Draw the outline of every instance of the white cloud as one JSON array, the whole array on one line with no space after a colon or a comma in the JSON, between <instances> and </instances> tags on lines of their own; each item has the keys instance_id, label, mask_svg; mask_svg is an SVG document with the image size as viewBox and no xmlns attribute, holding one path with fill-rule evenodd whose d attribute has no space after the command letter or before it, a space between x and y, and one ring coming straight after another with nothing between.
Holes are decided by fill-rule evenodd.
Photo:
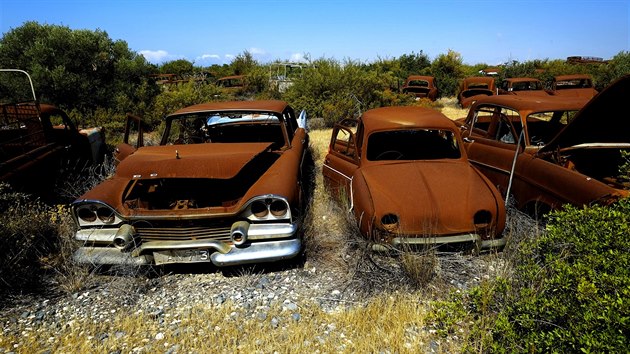
<instances>
[{"instance_id":1,"label":"white cloud","mask_svg":"<svg viewBox=\"0 0 630 354\"><path fill-rule=\"evenodd\" d=\"M217 54L203 54L203 55L196 57L194 62L197 65L207 66L215 64L223 64L224 62L221 58L221 56Z\"/></svg>"},{"instance_id":2,"label":"white cloud","mask_svg":"<svg viewBox=\"0 0 630 354\"><path fill-rule=\"evenodd\" d=\"M224 56L226 60L233 61L231 60L235 59L235 55L229 54L225 54Z\"/></svg>"},{"instance_id":3,"label":"white cloud","mask_svg":"<svg viewBox=\"0 0 630 354\"><path fill-rule=\"evenodd\" d=\"M291 53L290 60L292 62L296 62L300 63L308 61L304 58L304 54L302 53L293 53L292 55Z\"/></svg>"},{"instance_id":4,"label":"white cloud","mask_svg":"<svg viewBox=\"0 0 630 354\"><path fill-rule=\"evenodd\" d=\"M167 51L163 50L151 51L153 50L142 50L138 52L145 57L147 61L156 64L163 62L172 57Z\"/></svg>"},{"instance_id":5,"label":"white cloud","mask_svg":"<svg viewBox=\"0 0 630 354\"><path fill-rule=\"evenodd\" d=\"M253 47L248 50L251 54L256 55L264 55L267 53L262 49L254 47Z\"/></svg>"}]
</instances>

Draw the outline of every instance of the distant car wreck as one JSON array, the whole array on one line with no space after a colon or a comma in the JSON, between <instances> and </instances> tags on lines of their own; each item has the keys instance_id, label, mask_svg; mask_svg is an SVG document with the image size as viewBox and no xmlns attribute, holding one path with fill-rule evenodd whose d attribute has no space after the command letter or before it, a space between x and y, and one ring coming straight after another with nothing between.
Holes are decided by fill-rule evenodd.
<instances>
[{"instance_id":1,"label":"distant car wreck","mask_svg":"<svg viewBox=\"0 0 630 354\"><path fill-rule=\"evenodd\" d=\"M160 146L139 147L136 151L131 145L121 148L128 156L122 158L115 175L76 200L71 206L79 228L75 238L85 244L74 255L79 262L98 264L157 264L210 262L219 266L278 261L295 257L301 253L302 246L298 231L304 206L303 177L305 151L308 145L308 136L305 129L299 127L293 109L283 101L238 101L200 104L184 108L166 117L166 125Z\"/></svg>"},{"instance_id":2,"label":"distant car wreck","mask_svg":"<svg viewBox=\"0 0 630 354\"><path fill-rule=\"evenodd\" d=\"M575 75L565 75L555 76L552 83L552 89L551 94L558 96L571 97L580 97L591 98L595 96L598 92L593 85L591 76L584 74L577 74Z\"/></svg>"},{"instance_id":3,"label":"distant car wreck","mask_svg":"<svg viewBox=\"0 0 630 354\"><path fill-rule=\"evenodd\" d=\"M469 244L482 248L498 247L503 244L502 233L505 223L505 209L499 193L488 179L469 163L458 129L453 122L437 111L419 107L387 107L368 110L359 120L351 119L345 120L334 127L328 153L323 168L324 180L328 188L334 195L347 200L362 234L375 243L375 248L382 247L413 245Z\"/></svg>"},{"instance_id":4,"label":"distant car wreck","mask_svg":"<svg viewBox=\"0 0 630 354\"><path fill-rule=\"evenodd\" d=\"M625 76L612 84L593 99L552 97L547 98L508 96L491 97L477 101L461 127L470 160L505 194L513 195L518 208L534 215L540 215L567 203L579 206L595 203L605 204L629 195L628 176L621 176L620 167L628 162L630 147L630 123L624 116L626 101L630 94L630 76Z\"/></svg>"},{"instance_id":5,"label":"distant car wreck","mask_svg":"<svg viewBox=\"0 0 630 354\"><path fill-rule=\"evenodd\" d=\"M426 98L434 102L438 97L438 90L434 76L428 76L412 75L407 78L401 92L414 95L417 99Z\"/></svg>"},{"instance_id":6,"label":"distant car wreck","mask_svg":"<svg viewBox=\"0 0 630 354\"><path fill-rule=\"evenodd\" d=\"M36 98L30 76L22 70L8 69L0 69L0 181L10 182L14 187L38 193L49 193L52 185L64 168L81 167L102 162L106 151L105 138L103 128L78 129L65 112L57 107L47 104L40 104Z\"/></svg>"},{"instance_id":7,"label":"distant car wreck","mask_svg":"<svg viewBox=\"0 0 630 354\"><path fill-rule=\"evenodd\" d=\"M501 86L498 91L498 95L515 95L522 96L545 97L550 95L543 89L542 81L534 78L507 78L502 81Z\"/></svg>"},{"instance_id":8,"label":"distant car wreck","mask_svg":"<svg viewBox=\"0 0 630 354\"><path fill-rule=\"evenodd\" d=\"M460 85L460 90L458 96L458 102L462 108L467 108L478 99L485 96L491 96L496 94L495 79L491 77L470 77L463 80Z\"/></svg>"}]
</instances>

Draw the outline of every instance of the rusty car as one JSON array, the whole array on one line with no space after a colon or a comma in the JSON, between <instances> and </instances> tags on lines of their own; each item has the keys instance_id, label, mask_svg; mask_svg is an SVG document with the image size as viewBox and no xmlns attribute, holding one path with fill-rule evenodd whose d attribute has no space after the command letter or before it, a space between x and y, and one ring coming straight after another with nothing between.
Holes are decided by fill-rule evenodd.
<instances>
[{"instance_id":1,"label":"rusty car","mask_svg":"<svg viewBox=\"0 0 630 354\"><path fill-rule=\"evenodd\" d=\"M217 266L226 266L277 261L298 257L303 250L299 229L305 202L303 179L306 167L304 162L309 140L306 129L299 127L294 110L285 101L254 101L209 102L180 109L165 118L165 128L160 144L155 146L121 147L127 156L121 158L115 174L73 202L72 210L78 226L75 238L83 243L74 256L78 262L97 264L128 264L211 263Z\"/></svg>"},{"instance_id":2,"label":"rusty car","mask_svg":"<svg viewBox=\"0 0 630 354\"><path fill-rule=\"evenodd\" d=\"M594 88L591 76L587 74L577 74L573 75L564 75L554 76L551 87L551 94L559 96L574 96L590 98L594 97L599 92Z\"/></svg>"},{"instance_id":3,"label":"rusty car","mask_svg":"<svg viewBox=\"0 0 630 354\"><path fill-rule=\"evenodd\" d=\"M502 232L505 224L505 210L501 196L488 179L469 163L459 131L454 123L438 111L421 107L384 107L366 111L359 119L346 119L335 125L322 171L325 184L329 191L347 205L353 214L362 235L372 243L374 249L394 247L438 245L466 245L479 248L490 248L503 246Z\"/></svg>"},{"instance_id":4,"label":"rusty car","mask_svg":"<svg viewBox=\"0 0 630 354\"><path fill-rule=\"evenodd\" d=\"M466 119L459 122L469 158L499 189L506 199L511 196L517 208L537 217L568 203L579 206L595 203L607 204L628 194L628 185L620 174L620 166L624 163L623 152L630 150L630 136L627 120L623 118L623 107L630 91L630 75L614 83L592 100L585 98L497 96L479 100L472 106Z\"/></svg>"},{"instance_id":5,"label":"rusty car","mask_svg":"<svg viewBox=\"0 0 630 354\"><path fill-rule=\"evenodd\" d=\"M105 133L102 127L79 129L64 111L54 105L40 103L36 97L31 77L26 71L14 69L0 69L0 181L6 181L16 188L39 194L49 194L53 183L64 171L73 168L80 168L102 162L106 152Z\"/></svg>"},{"instance_id":6,"label":"rusty car","mask_svg":"<svg viewBox=\"0 0 630 354\"><path fill-rule=\"evenodd\" d=\"M542 82L538 79L534 78L522 77L524 78L506 78L502 81L500 86L498 90L498 95L508 95L529 96L533 96L544 97L550 94L544 90Z\"/></svg>"},{"instance_id":7,"label":"rusty car","mask_svg":"<svg viewBox=\"0 0 630 354\"><path fill-rule=\"evenodd\" d=\"M433 76L429 76L411 75L406 80L404 84L401 89L402 93L410 94L414 95L417 99L426 98L434 102L438 97L439 94L437 84L435 79Z\"/></svg>"},{"instance_id":8,"label":"rusty car","mask_svg":"<svg viewBox=\"0 0 630 354\"><path fill-rule=\"evenodd\" d=\"M458 103L463 108L467 108L478 99L481 97L494 95L496 94L495 79L492 77L469 77L461 80L458 96Z\"/></svg>"}]
</instances>

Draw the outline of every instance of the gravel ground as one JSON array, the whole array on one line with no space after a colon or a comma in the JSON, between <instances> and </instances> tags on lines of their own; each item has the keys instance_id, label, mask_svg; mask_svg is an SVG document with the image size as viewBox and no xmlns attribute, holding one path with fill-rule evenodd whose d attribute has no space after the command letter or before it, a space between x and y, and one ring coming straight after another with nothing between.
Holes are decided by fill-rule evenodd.
<instances>
[{"instance_id":1,"label":"gravel ground","mask_svg":"<svg viewBox=\"0 0 630 354\"><path fill-rule=\"evenodd\" d=\"M4 335L30 332L34 330L54 332L58 329L86 319L111 322L122 311L147 314L158 319L162 326L177 326L177 320L198 305L221 307L229 305L236 308L232 314L241 318L256 318L262 321L271 321L271 325L302 320L300 310L304 304L318 304L324 311L329 312L365 303L378 290L387 289L393 291L414 289L409 283L384 284L377 290L372 283L386 276L391 278L391 271L400 268L394 257L374 255L369 263L378 266L382 273L370 270L366 263L350 264L348 269L324 269L308 262L288 268L262 269L256 267L232 269L228 271L193 266L165 268L162 274L149 275L128 269L121 273L110 275L96 275L96 285L90 289L72 294L64 294L52 292L44 294L14 295L4 300L4 305L0 312L0 321ZM465 289L500 270L502 262L496 254L477 256L459 254L439 255L430 283L423 285L428 289ZM281 307L284 318L270 317L269 310L273 307ZM125 333L112 329L111 335L124 339ZM0 348L0 353L9 353L12 348Z\"/></svg>"}]
</instances>

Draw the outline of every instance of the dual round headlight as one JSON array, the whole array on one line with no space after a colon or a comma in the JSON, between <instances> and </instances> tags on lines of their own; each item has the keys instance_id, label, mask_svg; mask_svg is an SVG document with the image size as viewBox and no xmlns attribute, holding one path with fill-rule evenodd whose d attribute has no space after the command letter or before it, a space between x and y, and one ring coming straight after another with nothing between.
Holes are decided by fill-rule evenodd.
<instances>
[{"instance_id":1,"label":"dual round headlight","mask_svg":"<svg viewBox=\"0 0 630 354\"><path fill-rule=\"evenodd\" d=\"M116 218L113 209L106 206L100 205L85 205L77 208L76 213L77 218L81 221L87 223L93 223L99 221L105 224L110 224L114 222Z\"/></svg>"},{"instance_id":2,"label":"dual round headlight","mask_svg":"<svg viewBox=\"0 0 630 354\"><path fill-rule=\"evenodd\" d=\"M286 216L289 209L288 203L284 199L269 198L254 201L251 205L250 208L252 215L258 218L267 218L270 214L274 217L282 217Z\"/></svg>"}]
</instances>

